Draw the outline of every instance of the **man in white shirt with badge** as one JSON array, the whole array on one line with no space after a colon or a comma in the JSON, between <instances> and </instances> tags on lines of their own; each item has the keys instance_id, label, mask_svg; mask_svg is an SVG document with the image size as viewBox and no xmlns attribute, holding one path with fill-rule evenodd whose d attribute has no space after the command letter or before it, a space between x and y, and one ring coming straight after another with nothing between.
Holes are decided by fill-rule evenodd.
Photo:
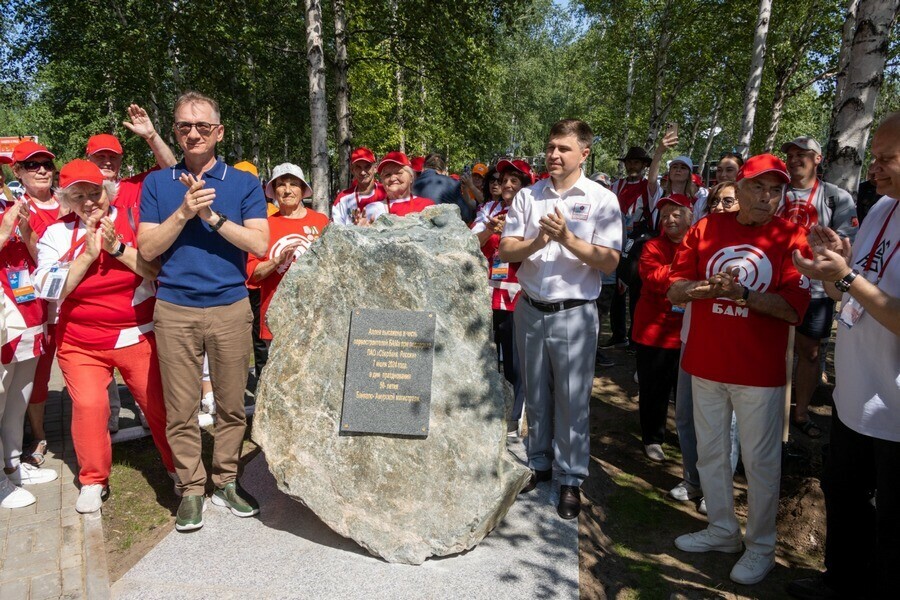
<instances>
[{"instance_id":1,"label":"man in white shirt with badge","mask_svg":"<svg viewBox=\"0 0 900 600\"><path fill-rule=\"evenodd\" d=\"M882 123L873 136L869 176L881 198L868 213L851 249L850 241L829 228L813 227L808 238L815 254L813 261L795 256L795 266L809 278L822 280L830 297L841 302L835 353L836 382L829 450L822 482L826 508L825 574L789 583L787 593L796 598L888 598L896 594L896 570L900 560L900 442L900 259L896 250L900 243L900 112L893 112Z\"/></svg>"},{"instance_id":2,"label":"man in white shirt with badge","mask_svg":"<svg viewBox=\"0 0 900 600\"><path fill-rule=\"evenodd\" d=\"M584 176L581 168L589 154L594 132L585 122L569 118L555 123L549 132L545 161L550 177L518 192L511 205L499 249L500 257L504 262L522 262L517 273L523 294L515 309L514 322L524 384L529 427L526 443L532 478L521 492L532 491L540 481L550 481L556 468L561 488L557 512L563 519L573 519L580 513L580 486L588 474L590 454L589 413L598 331L597 298L600 294L602 273L613 273L618 263L622 244L622 220L616 195Z\"/></svg>"},{"instance_id":3,"label":"man in white shirt with badge","mask_svg":"<svg viewBox=\"0 0 900 600\"><path fill-rule=\"evenodd\" d=\"M856 208L852 197L848 192L818 178L816 169L822 160L822 150L818 142L810 137L802 136L785 143L781 147L791 180L783 201L775 214L808 230L815 225L827 227L852 241L858 227ZM813 280L809 284L812 298L803 321L796 329L795 351L798 361L795 376L795 405L790 422L807 436L818 439L821 435L821 430L810 418L808 407L820 379L820 341L830 337L835 304L834 300L828 297L821 281Z\"/></svg>"}]
</instances>

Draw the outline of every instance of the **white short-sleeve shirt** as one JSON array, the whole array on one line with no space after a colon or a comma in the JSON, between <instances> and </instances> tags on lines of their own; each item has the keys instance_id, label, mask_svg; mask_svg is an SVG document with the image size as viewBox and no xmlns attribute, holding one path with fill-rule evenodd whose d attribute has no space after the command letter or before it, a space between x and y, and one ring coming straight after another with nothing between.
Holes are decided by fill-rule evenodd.
<instances>
[{"instance_id":1,"label":"white short-sleeve shirt","mask_svg":"<svg viewBox=\"0 0 900 600\"><path fill-rule=\"evenodd\" d=\"M623 234L621 213L617 199L613 193L582 175L572 188L559 195L554 188L551 179L545 179L530 187L522 189L515 197L507 215L503 237L519 237L525 240L535 239L540 233L540 219L558 208L565 217L569 230L577 237L592 244L621 251ZM533 300L544 302L556 302L573 299L595 300L600 294L602 274L600 270L590 267L558 242L551 241L546 246L523 261L517 272L517 277L526 295Z\"/></svg>"}]
</instances>

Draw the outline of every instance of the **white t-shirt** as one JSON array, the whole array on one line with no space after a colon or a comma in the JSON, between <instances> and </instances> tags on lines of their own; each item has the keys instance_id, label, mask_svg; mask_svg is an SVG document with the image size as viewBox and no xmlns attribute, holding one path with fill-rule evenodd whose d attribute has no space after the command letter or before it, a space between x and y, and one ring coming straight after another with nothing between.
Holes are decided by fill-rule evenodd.
<instances>
[{"instance_id":1,"label":"white t-shirt","mask_svg":"<svg viewBox=\"0 0 900 600\"><path fill-rule=\"evenodd\" d=\"M858 226L856 206L851 195L844 190L834 185L817 179L813 187L808 189L796 189L788 186L782 203L776 211L776 215L809 229L814 225L819 224L833 229L843 237L848 237L853 242ZM813 298L826 298L827 294L821 281L811 280L810 290ZM816 193L810 201L810 195L814 189Z\"/></svg>"},{"instance_id":2,"label":"white t-shirt","mask_svg":"<svg viewBox=\"0 0 900 600\"><path fill-rule=\"evenodd\" d=\"M849 328L839 321L835 353L836 381L834 400L841 421L855 432L887 441L900 442L900 337L892 333L865 311L853 327ZM898 201L885 195L874 205L857 233L852 256L852 266L874 283L881 276L878 287L885 293L893 297L900 297L900 251L891 258L891 253L900 242L900 208L896 208L875 252L869 272L864 273L864 268L885 220ZM842 296L842 306L850 300L849 293Z\"/></svg>"},{"instance_id":3,"label":"white t-shirt","mask_svg":"<svg viewBox=\"0 0 900 600\"><path fill-rule=\"evenodd\" d=\"M617 198L612 192L582 175L572 188L559 195L553 187L551 179L542 180L533 186L521 189L514 199L507 215L503 237L519 237L529 241L540 234L540 219L558 208L565 217L569 230L577 237L592 244L621 251L623 234L621 214ZM525 293L533 300L544 302L555 302L572 299L594 300L600 295L602 272L590 267L559 243L550 241L546 246L523 261L517 272L519 282Z\"/></svg>"}]
</instances>

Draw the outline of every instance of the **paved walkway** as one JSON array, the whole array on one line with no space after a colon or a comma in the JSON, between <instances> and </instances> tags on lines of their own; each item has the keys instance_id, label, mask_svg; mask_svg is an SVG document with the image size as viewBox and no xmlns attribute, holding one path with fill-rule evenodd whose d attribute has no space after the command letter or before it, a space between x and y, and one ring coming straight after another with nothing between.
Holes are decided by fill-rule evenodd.
<instances>
[{"instance_id":1,"label":"paved walkway","mask_svg":"<svg viewBox=\"0 0 900 600\"><path fill-rule=\"evenodd\" d=\"M62 398L63 381L60 372L54 367L46 409L45 425L49 447L44 466L55 470L61 475L55 482L27 487L38 499L34 505L17 510L0 509L0 600L37 600L63 598L89 598L93 600L108 597L108 581L101 523L99 513L91 518L84 518L75 512L74 505L79 493L76 484L77 464L70 434L71 404Z\"/></svg>"},{"instance_id":2,"label":"paved walkway","mask_svg":"<svg viewBox=\"0 0 900 600\"><path fill-rule=\"evenodd\" d=\"M436 599L441 598L492 599L537 598L578 599L579 591L577 521L562 521L556 514L548 483L519 498L499 526L471 551L451 557L427 560L422 566L392 565L370 555L353 542L330 531L313 513L278 490L262 454L248 464L241 481L258 499L262 508L259 518L238 519L221 507L208 504L204 528L188 534L172 532L112 586L113 598L134 600L164 598L197 599L230 598L333 598L370 600L404 598Z\"/></svg>"}]
</instances>

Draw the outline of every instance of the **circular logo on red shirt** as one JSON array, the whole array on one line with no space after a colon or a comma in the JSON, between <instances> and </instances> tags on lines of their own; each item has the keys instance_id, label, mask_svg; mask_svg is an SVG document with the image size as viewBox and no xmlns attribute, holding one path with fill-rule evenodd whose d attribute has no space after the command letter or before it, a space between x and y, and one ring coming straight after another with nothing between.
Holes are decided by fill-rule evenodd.
<instances>
[{"instance_id":1,"label":"circular logo on red shirt","mask_svg":"<svg viewBox=\"0 0 900 600\"><path fill-rule=\"evenodd\" d=\"M814 225L818 224L818 214L815 207L805 199L799 199L788 194L776 214L781 217L808 230Z\"/></svg>"},{"instance_id":2,"label":"circular logo on red shirt","mask_svg":"<svg viewBox=\"0 0 900 600\"><path fill-rule=\"evenodd\" d=\"M762 250L750 245L736 245L721 249L712 256L707 265L706 278L718 273L738 270L738 279L741 285L757 292L765 292L772 280L773 268L771 262Z\"/></svg>"}]
</instances>

